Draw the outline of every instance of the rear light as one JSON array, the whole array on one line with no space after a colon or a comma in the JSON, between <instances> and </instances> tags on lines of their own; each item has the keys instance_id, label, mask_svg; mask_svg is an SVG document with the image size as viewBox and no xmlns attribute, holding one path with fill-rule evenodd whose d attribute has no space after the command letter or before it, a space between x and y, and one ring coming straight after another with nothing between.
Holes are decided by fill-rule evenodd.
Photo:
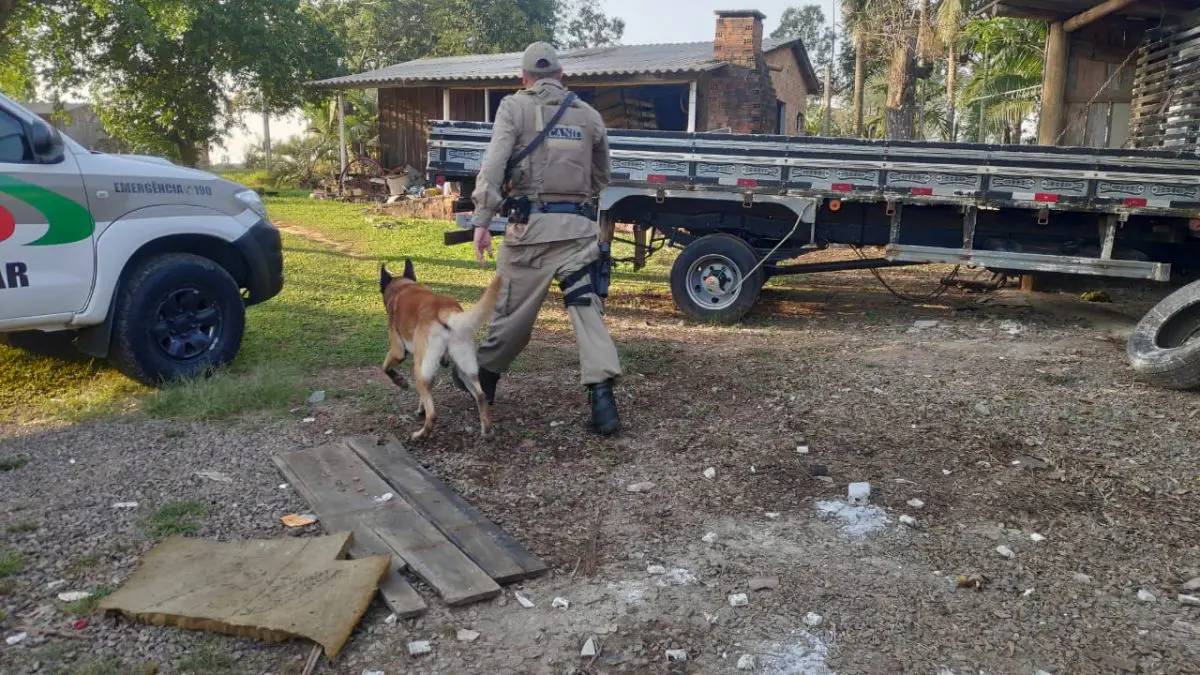
<instances>
[{"instance_id":1,"label":"rear light","mask_svg":"<svg viewBox=\"0 0 1200 675\"><path fill-rule=\"evenodd\" d=\"M832 199L829 203L829 207L831 211L835 212L840 210L842 204L841 200L837 199Z\"/></svg>"},{"instance_id":2,"label":"rear light","mask_svg":"<svg viewBox=\"0 0 1200 675\"><path fill-rule=\"evenodd\" d=\"M435 184L440 188L444 186L446 181L445 176L439 175L435 177Z\"/></svg>"},{"instance_id":3,"label":"rear light","mask_svg":"<svg viewBox=\"0 0 1200 675\"><path fill-rule=\"evenodd\" d=\"M1195 233L1200 234L1200 218L1195 219L1191 219L1189 223L1189 227L1191 232Z\"/></svg>"}]
</instances>

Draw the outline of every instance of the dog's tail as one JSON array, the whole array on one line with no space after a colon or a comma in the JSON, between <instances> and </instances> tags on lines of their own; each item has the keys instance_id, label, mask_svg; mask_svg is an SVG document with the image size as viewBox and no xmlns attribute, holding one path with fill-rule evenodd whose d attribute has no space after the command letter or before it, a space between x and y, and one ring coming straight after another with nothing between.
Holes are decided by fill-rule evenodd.
<instances>
[{"instance_id":1,"label":"dog's tail","mask_svg":"<svg viewBox=\"0 0 1200 675\"><path fill-rule=\"evenodd\" d=\"M478 301L470 308L462 312L457 312L443 318L443 321L455 335L470 340L474 335L489 319L496 307L502 282L501 276L497 272Z\"/></svg>"}]
</instances>

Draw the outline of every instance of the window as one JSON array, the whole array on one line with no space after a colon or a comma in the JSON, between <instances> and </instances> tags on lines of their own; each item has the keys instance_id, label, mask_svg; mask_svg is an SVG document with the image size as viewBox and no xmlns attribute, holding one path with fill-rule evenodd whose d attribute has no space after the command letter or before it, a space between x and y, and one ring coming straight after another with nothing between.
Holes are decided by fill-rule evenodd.
<instances>
[{"instance_id":1,"label":"window","mask_svg":"<svg viewBox=\"0 0 1200 675\"><path fill-rule=\"evenodd\" d=\"M805 114L802 112L798 112L796 115L796 128L795 135L806 135Z\"/></svg>"},{"instance_id":2,"label":"window","mask_svg":"<svg viewBox=\"0 0 1200 675\"><path fill-rule=\"evenodd\" d=\"M788 121L786 106L785 102L777 100L777 126L776 133L780 135L784 135L788 134L787 119Z\"/></svg>"},{"instance_id":3,"label":"window","mask_svg":"<svg viewBox=\"0 0 1200 675\"><path fill-rule=\"evenodd\" d=\"M32 154L25 139L24 129L19 120L5 112L0 111L0 162L7 163L19 163L32 161Z\"/></svg>"}]
</instances>

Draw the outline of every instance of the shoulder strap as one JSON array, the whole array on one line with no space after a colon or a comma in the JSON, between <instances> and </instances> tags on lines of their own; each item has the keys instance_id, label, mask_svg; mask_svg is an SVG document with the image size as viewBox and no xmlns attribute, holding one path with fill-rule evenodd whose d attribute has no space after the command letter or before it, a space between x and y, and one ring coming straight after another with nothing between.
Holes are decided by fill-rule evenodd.
<instances>
[{"instance_id":1,"label":"shoulder strap","mask_svg":"<svg viewBox=\"0 0 1200 675\"><path fill-rule=\"evenodd\" d=\"M542 143L554 127L558 124L568 107L575 101L576 97L575 92L568 92L562 103L554 115L549 122L530 143L517 154L509 159L507 167L510 171Z\"/></svg>"}]
</instances>

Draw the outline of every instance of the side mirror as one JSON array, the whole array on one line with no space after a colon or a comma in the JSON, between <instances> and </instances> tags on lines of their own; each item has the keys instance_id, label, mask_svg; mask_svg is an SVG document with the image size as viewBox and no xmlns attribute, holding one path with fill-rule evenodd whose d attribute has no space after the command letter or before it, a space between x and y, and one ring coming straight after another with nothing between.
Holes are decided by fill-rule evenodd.
<instances>
[{"instance_id":1,"label":"side mirror","mask_svg":"<svg viewBox=\"0 0 1200 675\"><path fill-rule=\"evenodd\" d=\"M38 162L52 164L63 160L64 144L62 138L57 129L44 121L39 119L32 124L29 132L31 148Z\"/></svg>"}]
</instances>

